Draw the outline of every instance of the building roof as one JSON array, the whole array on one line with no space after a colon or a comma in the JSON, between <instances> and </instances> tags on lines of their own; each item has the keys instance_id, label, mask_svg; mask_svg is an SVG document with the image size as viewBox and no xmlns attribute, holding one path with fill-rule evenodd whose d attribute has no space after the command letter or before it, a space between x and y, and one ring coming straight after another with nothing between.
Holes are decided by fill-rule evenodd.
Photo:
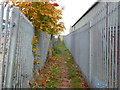
<instances>
[{"instance_id":1,"label":"building roof","mask_svg":"<svg viewBox=\"0 0 120 90\"><path fill-rule=\"evenodd\" d=\"M80 17L80 19L71 27L73 27L84 17L97 5L100 1L101 0L99 0L93 4L85 13L85 15L84 13L82 17Z\"/></svg>"}]
</instances>

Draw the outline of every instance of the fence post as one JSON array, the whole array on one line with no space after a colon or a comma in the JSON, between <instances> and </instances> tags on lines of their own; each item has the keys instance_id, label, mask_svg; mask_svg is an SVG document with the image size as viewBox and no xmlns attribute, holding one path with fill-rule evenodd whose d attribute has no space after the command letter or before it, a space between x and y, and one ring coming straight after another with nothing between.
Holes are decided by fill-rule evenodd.
<instances>
[{"instance_id":1,"label":"fence post","mask_svg":"<svg viewBox=\"0 0 120 90\"><path fill-rule=\"evenodd\" d=\"M0 15L0 52L1 50L1 43L2 35L3 25L3 21L4 9L4 3L2 3L2 5L0 7L0 12L1 10Z\"/></svg>"},{"instance_id":2,"label":"fence post","mask_svg":"<svg viewBox=\"0 0 120 90\"><path fill-rule=\"evenodd\" d=\"M1 10L0 15L0 52L1 50L1 45L2 33L3 27L2 29L3 25L3 19L4 9L3 5L4 7L4 2L0 7ZM0 90L2 89L2 74L3 70L2 66L2 62L1 60L0 73Z\"/></svg>"},{"instance_id":3,"label":"fence post","mask_svg":"<svg viewBox=\"0 0 120 90\"><path fill-rule=\"evenodd\" d=\"M19 8L15 7L14 6L12 13L12 17L11 20L12 18L15 24L15 26L14 28L12 23L10 26L11 35L10 44L11 44L10 47L10 51L9 55L10 53L9 57L10 55L9 60L8 69L7 76L7 80L6 87L8 88L12 88L13 73L14 71L14 64L16 52L16 51L17 38L19 23L19 19L20 13Z\"/></svg>"},{"instance_id":4,"label":"fence post","mask_svg":"<svg viewBox=\"0 0 120 90\"><path fill-rule=\"evenodd\" d=\"M92 61L91 57L92 59L91 48L91 21L90 19L89 26L90 26L89 29L90 27L89 31L89 35L90 39L89 40L90 45L89 49L90 47L89 52L89 56L90 54L89 58L90 62L89 60L90 64L89 62L90 67L89 70L90 70L89 74L90 72L89 80L90 82L88 83L91 83L92 75L91 77L92 73Z\"/></svg>"},{"instance_id":5,"label":"fence post","mask_svg":"<svg viewBox=\"0 0 120 90\"><path fill-rule=\"evenodd\" d=\"M118 2L118 23L119 29L118 27L119 32L118 30L119 36L119 58L118 61L119 59L118 63L119 61L118 70L118 86L119 90L120 90L120 15L119 17L120 13L120 2Z\"/></svg>"},{"instance_id":6,"label":"fence post","mask_svg":"<svg viewBox=\"0 0 120 90\"><path fill-rule=\"evenodd\" d=\"M5 32L3 45L2 58L2 62L4 63L5 61L5 57L6 47L7 35L8 29L9 15L9 9L10 9L8 4L6 15L5 26ZM7 80L6 81L6 77L7 73L6 75L7 69L7 61L9 60L6 60L6 64L5 67L6 65L4 76L4 86L3 86L5 89L5 84ZM2 65L3 65L2 67L4 68L4 65L3 63Z\"/></svg>"}]
</instances>

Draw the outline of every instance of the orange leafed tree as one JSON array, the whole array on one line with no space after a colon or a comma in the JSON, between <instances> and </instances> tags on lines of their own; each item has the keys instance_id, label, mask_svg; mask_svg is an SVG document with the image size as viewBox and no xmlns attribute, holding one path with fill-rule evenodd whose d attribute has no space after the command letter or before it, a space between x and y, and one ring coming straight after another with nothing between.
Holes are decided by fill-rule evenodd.
<instances>
[{"instance_id":1,"label":"orange leafed tree","mask_svg":"<svg viewBox=\"0 0 120 90\"><path fill-rule=\"evenodd\" d=\"M41 30L47 32L52 35L54 35L58 33L59 31L63 31L64 27L65 28L63 23L58 22L61 18L62 20L61 14L62 16L62 11L56 8L56 7L60 6L56 3L51 4L50 2L17 2L12 4L15 6L20 7L20 9L28 19L32 22L36 29L36 34L39 34L40 29Z\"/></svg>"},{"instance_id":2,"label":"orange leafed tree","mask_svg":"<svg viewBox=\"0 0 120 90\"><path fill-rule=\"evenodd\" d=\"M50 36L53 37L52 36L57 34L65 29L64 24L63 22L59 22L60 19L62 19L62 8L61 10L56 8L57 7L59 6L57 2L56 4L54 0L53 2L52 0L48 2L13 2L13 3L12 7L13 6L19 7L22 13L31 21L35 28L35 36L34 36L32 44L33 44L33 48L34 56L41 56L36 54L36 50L38 50L37 45L38 42L37 37L40 37L40 30L47 32L52 35ZM52 38L50 39L52 40Z\"/></svg>"}]
</instances>

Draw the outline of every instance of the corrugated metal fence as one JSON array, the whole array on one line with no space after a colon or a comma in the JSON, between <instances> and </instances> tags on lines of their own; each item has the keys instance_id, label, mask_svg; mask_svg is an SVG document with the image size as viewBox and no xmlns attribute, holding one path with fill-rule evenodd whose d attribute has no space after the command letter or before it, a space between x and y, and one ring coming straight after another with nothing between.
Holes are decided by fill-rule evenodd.
<instances>
[{"instance_id":1,"label":"corrugated metal fence","mask_svg":"<svg viewBox=\"0 0 120 90\"><path fill-rule=\"evenodd\" d=\"M119 54L120 49L119 44L120 46L119 37L119 32L120 16L120 4L117 2L100 2L104 4L102 7L98 7L100 8L90 21L83 26L78 29L79 30L74 31L65 37L64 40L65 44L71 53L75 60L78 65L79 65L82 72L87 81L90 85L91 87L104 88L104 87L111 88L116 88L118 87L120 83L119 79L120 75L119 62L120 52Z\"/></svg>"}]
</instances>

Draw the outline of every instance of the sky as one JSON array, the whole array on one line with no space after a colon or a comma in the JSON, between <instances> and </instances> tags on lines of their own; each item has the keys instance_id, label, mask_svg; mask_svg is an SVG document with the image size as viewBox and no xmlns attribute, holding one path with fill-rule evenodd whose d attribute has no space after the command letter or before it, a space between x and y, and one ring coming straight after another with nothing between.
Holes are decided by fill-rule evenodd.
<instances>
[{"instance_id":1,"label":"sky","mask_svg":"<svg viewBox=\"0 0 120 90\"><path fill-rule=\"evenodd\" d=\"M60 21L60 22L64 22L66 29L61 35L65 35L69 34L69 30L70 26L72 26L85 12L98 0L56 0L56 1L60 6L57 8L60 9L62 7L64 7L64 9L62 13L62 15L63 19L61 20ZM2 1L4 0L0 0L0 2Z\"/></svg>"},{"instance_id":2,"label":"sky","mask_svg":"<svg viewBox=\"0 0 120 90\"><path fill-rule=\"evenodd\" d=\"M62 13L63 15L62 14L63 19L60 21L63 21L65 25L66 29L62 34L62 35L66 35L69 34L69 30L70 26L72 26L85 12L98 0L56 0L56 2L61 6L59 7L64 6L64 9Z\"/></svg>"}]
</instances>

